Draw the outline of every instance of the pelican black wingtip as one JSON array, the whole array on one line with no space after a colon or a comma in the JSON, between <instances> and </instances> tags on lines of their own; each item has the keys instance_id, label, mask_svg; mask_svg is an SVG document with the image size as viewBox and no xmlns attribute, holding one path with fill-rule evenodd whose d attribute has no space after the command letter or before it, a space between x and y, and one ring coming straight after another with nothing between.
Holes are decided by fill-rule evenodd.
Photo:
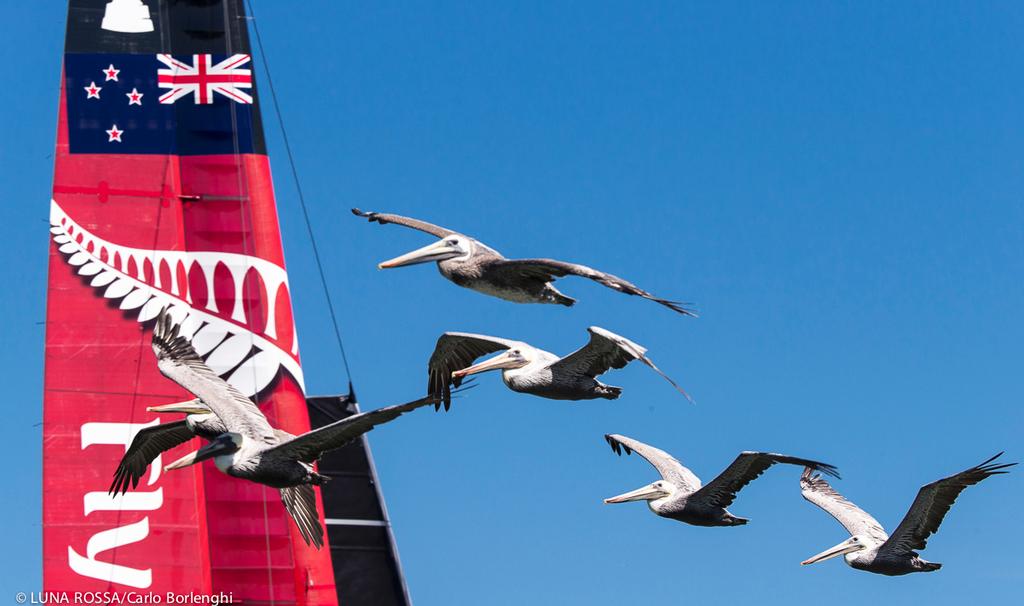
<instances>
[{"instance_id":1,"label":"pelican black wingtip","mask_svg":"<svg viewBox=\"0 0 1024 606\"><path fill-rule=\"evenodd\" d=\"M613 434L605 434L605 439L612 449L615 454L622 456L624 450L628 456L632 452L630 448L617 440Z\"/></svg>"},{"instance_id":2,"label":"pelican black wingtip","mask_svg":"<svg viewBox=\"0 0 1024 606\"><path fill-rule=\"evenodd\" d=\"M988 475L1004 474L1009 472L1004 470L1017 464L1017 462L1005 463L999 462L999 463L994 462L1006 452L1002 451L975 467L975 470L982 472Z\"/></svg>"},{"instance_id":3,"label":"pelican black wingtip","mask_svg":"<svg viewBox=\"0 0 1024 606\"><path fill-rule=\"evenodd\" d=\"M367 218L370 222L379 221L377 217L378 213L370 211L364 211L358 208L352 208L351 211L353 214L359 217Z\"/></svg>"},{"instance_id":4,"label":"pelican black wingtip","mask_svg":"<svg viewBox=\"0 0 1024 606\"><path fill-rule=\"evenodd\" d=\"M443 406L445 412L449 411L451 404L451 396L431 395L430 397L434 400L433 404L435 412L439 412Z\"/></svg>"},{"instance_id":5,"label":"pelican black wingtip","mask_svg":"<svg viewBox=\"0 0 1024 606\"><path fill-rule=\"evenodd\" d=\"M699 314L694 304L689 302L682 302L669 300L665 299L655 298L654 301L682 315L694 318L700 318Z\"/></svg>"},{"instance_id":6,"label":"pelican black wingtip","mask_svg":"<svg viewBox=\"0 0 1024 606\"><path fill-rule=\"evenodd\" d=\"M833 477L837 479L841 479L841 475L840 475L837 467L833 465L824 463L819 463L816 470L820 472Z\"/></svg>"}]
</instances>

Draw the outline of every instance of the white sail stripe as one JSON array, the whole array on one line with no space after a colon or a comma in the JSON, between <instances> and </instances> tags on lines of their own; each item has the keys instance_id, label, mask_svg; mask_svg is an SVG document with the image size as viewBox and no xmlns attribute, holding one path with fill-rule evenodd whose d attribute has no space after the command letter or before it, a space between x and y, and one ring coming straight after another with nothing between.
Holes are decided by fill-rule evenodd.
<instances>
[{"instance_id":1,"label":"white sail stripe","mask_svg":"<svg viewBox=\"0 0 1024 606\"><path fill-rule=\"evenodd\" d=\"M280 294L280 286L278 292L273 292L268 289L267 292L267 300L274 303L267 306L267 317L264 331L270 339L277 339L276 322L276 303Z\"/></svg>"},{"instance_id":2,"label":"white sail stripe","mask_svg":"<svg viewBox=\"0 0 1024 606\"><path fill-rule=\"evenodd\" d=\"M214 313L220 313L216 301L214 286L214 271L205 269L201 263L195 262L198 263L202 271L206 281L206 288L207 296L206 309Z\"/></svg>"},{"instance_id":3,"label":"white sail stripe","mask_svg":"<svg viewBox=\"0 0 1024 606\"><path fill-rule=\"evenodd\" d=\"M118 245L94 235L76 223L56 202L51 202L51 223L58 226L65 220L64 231L71 229L84 236L81 247L74 239L60 247L61 252L71 253L80 249L90 241L94 244L94 250L106 248L109 258L113 258L117 252L120 256L121 266L114 268L123 273L128 273L129 259L135 260L137 275L132 278L144 278L143 264L148 257L154 264L154 272L158 274L160 262L166 262L173 275L180 262L188 274L194 264L198 263L205 276L208 296L207 309L213 312L231 312L233 320L240 316L244 318L244 305L240 313L234 308L230 310L219 310L215 300L213 286L215 267L221 263L229 270L236 289L235 305L241 298L236 294L240 292L239 285L251 267L258 272L268 296L266 301L268 310L275 308L277 294L281 285L290 288L286 271L283 267L261 258L235 253L194 252L163 250L147 250ZM243 318L240 323L246 323Z\"/></svg>"},{"instance_id":4,"label":"white sail stripe","mask_svg":"<svg viewBox=\"0 0 1024 606\"><path fill-rule=\"evenodd\" d=\"M90 287L99 288L104 287L116 279L117 275L114 271L104 271L96 275L90 283Z\"/></svg>"},{"instance_id":5,"label":"white sail stripe","mask_svg":"<svg viewBox=\"0 0 1024 606\"><path fill-rule=\"evenodd\" d=\"M232 274L235 289L234 296L234 307L231 314L232 319L240 323L245 323L246 319L244 311L244 288L245 272L238 276L232 270Z\"/></svg>"},{"instance_id":6,"label":"white sail stripe","mask_svg":"<svg viewBox=\"0 0 1024 606\"><path fill-rule=\"evenodd\" d=\"M146 322L156 317L162 308L162 302L158 296L154 296L141 307L137 320L140 322Z\"/></svg>"},{"instance_id":7,"label":"white sail stripe","mask_svg":"<svg viewBox=\"0 0 1024 606\"><path fill-rule=\"evenodd\" d=\"M73 253L67 260L68 263L74 266L82 266L90 260L90 256L86 252L82 251L78 251Z\"/></svg>"},{"instance_id":8,"label":"white sail stripe","mask_svg":"<svg viewBox=\"0 0 1024 606\"><path fill-rule=\"evenodd\" d=\"M141 307L150 300L154 292L150 287L137 289L125 296L120 302L119 309L127 311Z\"/></svg>"},{"instance_id":9,"label":"white sail stripe","mask_svg":"<svg viewBox=\"0 0 1024 606\"><path fill-rule=\"evenodd\" d=\"M88 276L92 276L98 274L104 267L100 264L91 261L80 267L78 271L79 275Z\"/></svg>"},{"instance_id":10,"label":"white sail stripe","mask_svg":"<svg viewBox=\"0 0 1024 606\"><path fill-rule=\"evenodd\" d=\"M177 280L178 274L175 268L170 268L171 284L169 289L171 293L176 296L180 296L180 293Z\"/></svg>"},{"instance_id":11,"label":"white sail stripe","mask_svg":"<svg viewBox=\"0 0 1024 606\"><path fill-rule=\"evenodd\" d=\"M264 353L272 352L278 364L289 372L304 392L304 377L301 367L295 358L272 342L250 330L219 317L192 307L180 297L155 289L141 280L128 274L126 270L128 256L142 255L145 251L116 245L95 236L73 221L55 201L51 199L51 225L61 228L61 234L68 235L69 230L84 235L81 244L74 239L61 247L61 252L71 255L85 255L86 262L101 264L105 269L93 278L91 286L105 289L103 296L107 298L122 299L140 290L160 300L161 306L172 305L171 313L178 312L181 317L176 319L180 322L193 318L206 324L215 326L228 334L236 335L243 332L251 337L253 345ZM284 269L263 260L230 253L183 253L176 251L148 251L152 253L162 254L177 261L189 256L203 256L192 260L201 264L205 271L208 265L212 271L215 264L209 264L213 257L243 257L254 267L261 261L271 268ZM86 245L91 241L94 245L94 250L99 250L100 246L106 247L110 258L121 252L122 268L115 268L88 251ZM151 300L137 302L136 307L142 305L141 317ZM209 300L213 300L212 277ZM288 284L285 277L278 284ZM136 263L141 275L141 267ZM225 263L230 270L231 266Z\"/></svg>"},{"instance_id":12,"label":"white sail stripe","mask_svg":"<svg viewBox=\"0 0 1024 606\"><path fill-rule=\"evenodd\" d=\"M134 280L126 275L120 277L107 287L103 294L104 298L119 299L125 296L132 291L137 281Z\"/></svg>"},{"instance_id":13,"label":"white sail stripe","mask_svg":"<svg viewBox=\"0 0 1024 606\"><path fill-rule=\"evenodd\" d=\"M202 321L191 315L190 315L184 319L179 326L179 334L187 339L191 340L196 333L203 325Z\"/></svg>"}]
</instances>

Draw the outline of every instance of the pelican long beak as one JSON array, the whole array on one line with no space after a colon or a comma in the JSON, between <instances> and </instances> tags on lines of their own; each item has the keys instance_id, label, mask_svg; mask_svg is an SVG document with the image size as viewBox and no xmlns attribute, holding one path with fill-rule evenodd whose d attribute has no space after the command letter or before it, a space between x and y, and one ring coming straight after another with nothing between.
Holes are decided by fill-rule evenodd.
<instances>
[{"instance_id":1,"label":"pelican long beak","mask_svg":"<svg viewBox=\"0 0 1024 606\"><path fill-rule=\"evenodd\" d=\"M503 353L464 369L456 371L452 373L452 378L461 378L470 375L491 370L504 368L512 361L512 355L508 352Z\"/></svg>"},{"instance_id":2,"label":"pelican long beak","mask_svg":"<svg viewBox=\"0 0 1024 606\"><path fill-rule=\"evenodd\" d=\"M186 455L164 467L165 472L190 466L222 454L227 454L232 452L236 449L230 441L226 442L218 439L195 451Z\"/></svg>"},{"instance_id":3,"label":"pelican long beak","mask_svg":"<svg viewBox=\"0 0 1024 606\"><path fill-rule=\"evenodd\" d=\"M452 250L444 240L440 240L432 244L378 264L378 269L385 269L417 264L433 261L438 261L457 256L461 253Z\"/></svg>"},{"instance_id":4,"label":"pelican long beak","mask_svg":"<svg viewBox=\"0 0 1024 606\"><path fill-rule=\"evenodd\" d=\"M194 399L186 401L156 406L147 407L146 410L150 412L165 413L202 414L211 412L199 398Z\"/></svg>"},{"instance_id":5,"label":"pelican long beak","mask_svg":"<svg viewBox=\"0 0 1024 606\"><path fill-rule=\"evenodd\" d=\"M648 485L640 488L614 497L604 499L604 504L612 504L642 500L652 500L669 496L664 490L657 488L652 484Z\"/></svg>"},{"instance_id":6,"label":"pelican long beak","mask_svg":"<svg viewBox=\"0 0 1024 606\"><path fill-rule=\"evenodd\" d=\"M854 543L851 538L839 544L824 551L801 562L801 565L807 565L826 560L855 551L862 549L864 547L858 543Z\"/></svg>"},{"instance_id":7,"label":"pelican long beak","mask_svg":"<svg viewBox=\"0 0 1024 606\"><path fill-rule=\"evenodd\" d=\"M164 472L166 472L190 466L198 462L197 457L199 450L190 453L169 464L164 466Z\"/></svg>"}]
</instances>

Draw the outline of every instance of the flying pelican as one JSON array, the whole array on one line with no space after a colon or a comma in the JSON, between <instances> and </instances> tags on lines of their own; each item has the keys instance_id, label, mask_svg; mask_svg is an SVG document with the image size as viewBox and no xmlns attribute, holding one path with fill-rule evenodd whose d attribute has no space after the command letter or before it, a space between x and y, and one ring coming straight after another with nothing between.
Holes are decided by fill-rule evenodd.
<instances>
[{"instance_id":1,"label":"flying pelican","mask_svg":"<svg viewBox=\"0 0 1024 606\"><path fill-rule=\"evenodd\" d=\"M915 550L924 550L930 535L936 532L944 517L962 491L992 475L1007 473L1004 469L1017 464L991 464L1002 452L979 465L922 487L910 509L892 535L888 535L874 518L838 493L823 479L806 468L801 478L801 491L804 498L833 516L852 536L847 540L802 562L806 565L843 555L847 564L856 569L892 576L938 570L943 565L921 559Z\"/></svg>"},{"instance_id":2,"label":"flying pelican","mask_svg":"<svg viewBox=\"0 0 1024 606\"><path fill-rule=\"evenodd\" d=\"M330 479L316 472L312 465L325 452L342 447L378 425L391 421L404 413L436 402L436 398L427 397L411 402L357 414L299 436L294 436L272 427L256 405L210 369L197 354L189 341L179 334L179 328L165 309L158 316L153 336L153 346L161 373L198 397L199 402L192 401L155 408L159 412L185 412L188 416L182 421L168 423L140 431L118 467L112 489L126 490L128 482L136 483L148 464L161 452L184 442L194 435L212 437L210 443L166 466L165 471L179 469L212 458L218 469L229 475L280 489L285 507L296 523L305 541L319 548L323 546L323 530L319 523L312 486L325 484ZM219 422L206 418L211 412Z\"/></svg>"},{"instance_id":3,"label":"flying pelican","mask_svg":"<svg viewBox=\"0 0 1024 606\"><path fill-rule=\"evenodd\" d=\"M591 339L584 347L562 358L523 342L476 334L452 332L445 333L439 338L428 364L428 394L443 401L446 411L450 405L451 384L458 387L466 376L490 370L502 369L502 378L506 385L514 391L558 400L615 399L621 394L622 388L603 384L595 378L612 368L619 369L634 360L640 360L664 378L689 399L689 395L664 373L647 357L645 348L625 338L599 327L588 327ZM506 352L474 365L470 366L476 358L502 350Z\"/></svg>"},{"instance_id":4,"label":"flying pelican","mask_svg":"<svg viewBox=\"0 0 1024 606\"><path fill-rule=\"evenodd\" d=\"M650 463L661 475L662 479L635 490L603 500L607 504L644 500L656 515L699 526L734 526L746 524L749 520L735 516L725 509L732 504L740 490L774 464L779 463L802 465L838 477L837 468L828 464L779 454L743 451L730 466L704 487L698 478L671 455L659 449L622 435L611 434L604 437L616 454L636 452Z\"/></svg>"},{"instance_id":5,"label":"flying pelican","mask_svg":"<svg viewBox=\"0 0 1024 606\"><path fill-rule=\"evenodd\" d=\"M430 223L398 215L363 211L353 208L353 214L381 224L391 223L416 229L438 237L439 241L377 265L383 269L435 261L441 274L455 284L516 303L541 303L571 306L577 301L558 291L551 283L557 278L573 275L590 279L619 292L649 299L684 315L696 317L696 313L677 302L659 298L621 278L583 265L543 258L521 259L507 259L494 249L471 237Z\"/></svg>"},{"instance_id":6,"label":"flying pelican","mask_svg":"<svg viewBox=\"0 0 1024 606\"><path fill-rule=\"evenodd\" d=\"M188 441L197 436L211 441L228 431L223 422L198 397L184 402L147 407L146 411L160 413L181 413L186 415L185 419L145 428L137 433L115 471L114 480L109 490L109 494L126 493L129 487L134 489L152 461L160 454ZM275 434L282 441L290 439L295 435L274 427Z\"/></svg>"}]
</instances>

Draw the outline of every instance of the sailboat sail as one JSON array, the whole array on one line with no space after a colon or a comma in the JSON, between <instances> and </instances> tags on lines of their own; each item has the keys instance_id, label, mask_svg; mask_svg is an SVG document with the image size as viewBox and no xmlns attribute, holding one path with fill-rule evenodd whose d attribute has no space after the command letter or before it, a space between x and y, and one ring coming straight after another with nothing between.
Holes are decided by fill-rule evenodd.
<instances>
[{"instance_id":1,"label":"sailboat sail","mask_svg":"<svg viewBox=\"0 0 1024 606\"><path fill-rule=\"evenodd\" d=\"M337 604L330 554L307 547L273 489L227 477L208 464L165 473L163 464L199 446L195 440L156 459L136 489L112 498L107 492L116 464L138 430L177 418L146 412L146 407L187 399L188 395L158 373L150 344L153 319L167 305L208 365L242 392L255 398L273 425L294 433L309 431L300 358L264 139L242 0L70 0L51 203L44 402L44 589L51 590L229 593L236 602L286 604Z\"/></svg>"},{"instance_id":2,"label":"sailboat sail","mask_svg":"<svg viewBox=\"0 0 1024 606\"><path fill-rule=\"evenodd\" d=\"M342 448L327 453L320 459L318 471L332 478L322 489L328 538L340 604L347 606L409 606L410 600L390 523L366 435ZM310 421L315 429L358 413L359 408L352 393L342 396L315 396L307 398Z\"/></svg>"}]
</instances>

